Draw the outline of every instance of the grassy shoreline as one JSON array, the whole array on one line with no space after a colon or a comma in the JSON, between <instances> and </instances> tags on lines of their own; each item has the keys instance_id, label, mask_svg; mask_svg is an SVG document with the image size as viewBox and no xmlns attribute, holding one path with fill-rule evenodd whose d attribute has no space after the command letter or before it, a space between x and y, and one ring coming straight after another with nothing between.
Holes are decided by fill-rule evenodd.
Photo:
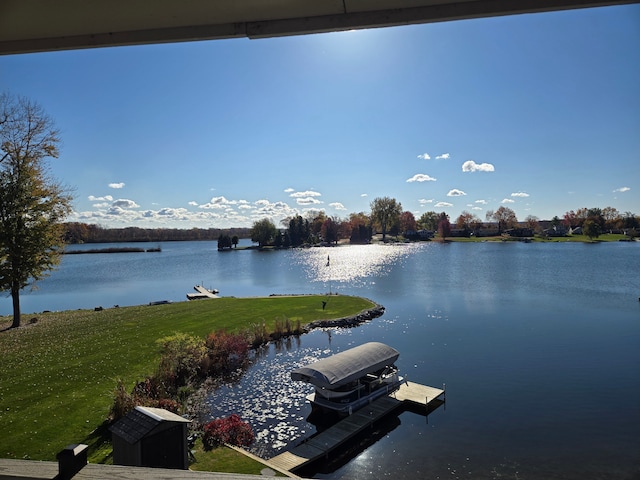
<instances>
[{"instance_id":1,"label":"grassy shoreline","mask_svg":"<svg viewBox=\"0 0 640 480\"><path fill-rule=\"evenodd\" d=\"M158 339L180 332L203 337L212 331L224 329L230 332L241 332L255 324L265 324L268 332L274 332L277 322L285 317L305 325L318 320L330 320L351 316L376 306L372 301L363 298L337 295L329 296L282 296L251 298L225 298L151 306L138 306L106 309L102 311L82 310L37 314L35 324L25 318L23 328L0 331L0 418L4 434L0 438L0 457L41 460L54 460L56 453L70 443L89 443L97 441L96 430L103 426L112 402L117 379L122 378L130 388L138 381L155 370L159 359ZM10 317L0 317L0 330L10 326ZM90 461L100 461L105 452L96 452L97 457L90 457ZM327 301L326 309L322 308L322 301Z\"/></svg>"}]
</instances>

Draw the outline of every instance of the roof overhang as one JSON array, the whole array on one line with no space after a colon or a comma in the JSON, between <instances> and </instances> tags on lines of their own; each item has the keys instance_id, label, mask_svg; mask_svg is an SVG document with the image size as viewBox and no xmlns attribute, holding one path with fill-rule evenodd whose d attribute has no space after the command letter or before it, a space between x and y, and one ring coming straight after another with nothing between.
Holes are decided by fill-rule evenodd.
<instances>
[{"instance_id":1,"label":"roof overhang","mask_svg":"<svg viewBox=\"0 0 640 480\"><path fill-rule=\"evenodd\" d=\"M0 0L0 54L14 54L45 51L247 37L260 38L389 26L406 25L495 16L636 3L640 0L616 0L604 1L582 0L294 0L30 0Z\"/></svg>"}]
</instances>

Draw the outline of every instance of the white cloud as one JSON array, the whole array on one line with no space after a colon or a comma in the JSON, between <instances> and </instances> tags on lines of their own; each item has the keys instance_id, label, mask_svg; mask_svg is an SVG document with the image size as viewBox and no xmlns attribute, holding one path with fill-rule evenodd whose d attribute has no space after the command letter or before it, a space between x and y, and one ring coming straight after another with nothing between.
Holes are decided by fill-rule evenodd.
<instances>
[{"instance_id":1,"label":"white cloud","mask_svg":"<svg viewBox=\"0 0 640 480\"><path fill-rule=\"evenodd\" d=\"M446 202L441 202L443 201L439 202L434 205L436 208L451 207L453 206L453 204Z\"/></svg>"},{"instance_id":2,"label":"white cloud","mask_svg":"<svg viewBox=\"0 0 640 480\"><path fill-rule=\"evenodd\" d=\"M301 205L306 206L311 205L322 204L323 202L315 198L311 197L306 197L302 198L296 198L297 205Z\"/></svg>"},{"instance_id":3,"label":"white cloud","mask_svg":"<svg viewBox=\"0 0 640 480\"><path fill-rule=\"evenodd\" d=\"M198 206L202 209L227 210L233 207L232 206L237 204L237 201L233 200L229 200L222 196L217 197L213 197L208 203Z\"/></svg>"},{"instance_id":4,"label":"white cloud","mask_svg":"<svg viewBox=\"0 0 640 480\"><path fill-rule=\"evenodd\" d=\"M450 154L448 153L444 153L444 154L436 156L437 161L438 160L443 159L445 160L450 158Z\"/></svg>"},{"instance_id":5,"label":"white cloud","mask_svg":"<svg viewBox=\"0 0 640 480\"><path fill-rule=\"evenodd\" d=\"M418 200L421 205L429 204L434 202L434 199L420 199Z\"/></svg>"},{"instance_id":6,"label":"white cloud","mask_svg":"<svg viewBox=\"0 0 640 480\"><path fill-rule=\"evenodd\" d=\"M462 166L462 172L492 172L495 170L493 165L488 163L484 163L478 164L472 160L465 161Z\"/></svg>"},{"instance_id":7,"label":"white cloud","mask_svg":"<svg viewBox=\"0 0 640 480\"><path fill-rule=\"evenodd\" d=\"M365 193L363 193L359 196L363 197L367 197L369 195Z\"/></svg>"},{"instance_id":8,"label":"white cloud","mask_svg":"<svg viewBox=\"0 0 640 480\"><path fill-rule=\"evenodd\" d=\"M514 199L506 198L501 201L502 204L511 203L515 203Z\"/></svg>"},{"instance_id":9,"label":"white cloud","mask_svg":"<svg viewBox=\"0 0 640 480\"><path fill-rule=\"evenodd\" d=\"M288 188L283 191L286 193L290 193L295 191L296 190L292 188Z\"/></svg>"},{"instance_id":10,"label":"white cloud","mask_svg":"<svg viewBox=\"0 0 640 480\"><path fill-rule=\"evenodd\" d=\"M126 199L117 199L119 200L115 200L112 204L112 207L124 209L140 208L138 204L132 200Z\"/></svg>"},{"instance_id":11,"label":"white cloud","mask_svg":"<svg viewBox=\"0 0 640 480\"><path fill-rule=\"evenodd\" d=\"M108 184L109 189L110 188L117 189L122 189L125 185L124 181L119 183L112 183Z\"/></svg>"},{"instance_id":12,"label":"white cloud","mask_svg":"<svg viewBox=\"0 0 640 480\"><path fill-rule=\"evenodd\" d=\"M527 193L523 192L514 192L516 193L511 193L511 197L527 197L531 196Z\"/></svg>"},{"instance_id":13,"label":"white cloud","mask_svg":"<svg viewBox=\"0 0 640 480\"><path fill-rule=\"evenodd\" d=\"M408 183L415 182L436 181L436 179L426 174L417 174L412 177L406 180L406 182L410 182Z\"/></svg>"},{"instance_id":14,"label":"white cloud","mask_svg":"<svg viewBox=\"0 0 640 480\"><path fill-rule=\"evenodd\" d=\"M198 203L194 201L190 201L189 203L188 201L188 205L193 206L198 206Z\"/></svg>"},{"instance_id":15,"label":"white cloud","mask_svg":"<svg viewBox=\"0 0 640 480\"><path fill-rule=\"evenodd\" d=\"M110 195L108 195L100 197L96 197L92 195L91 194L88 198L89 201L101 201L99 202L109 201L109 202L113 201L113 197Z\"/></svg>"},{"instance_id":16,"label":"white cloud","mask_svg":"<svg viewBox=\"0 0 640 480\"><path fill-rule=\"evenodd\" d=\"M466 194L465 192L458 189L451 189L447 194L447 196L451 197L456 196L465 196Z\"/></svg>"},{"instance_id":17,"label":"white cloud","mask_svg":"<svg viewBox=\"0 0 640 480\"><path fill-rule=\"evenodd\" d=\"M342 203L338 202L333 202L335 203L330 203L329 206L330 206L337 210L346 210L346 208Z\"/></svg>"},{"instance_id":18,"label":"white cloud","mask_svg":"<svg viewBox=\"0 0 640 480\"><path fill-rule=\"evenodd\" d=\"M429 160L432 158L426 153L423 154L419 155L416 157L423 160Z\"/></svg>"},{"instance_id":19,"label":"white cloud","mask_svg":"<svg viewBox=\"0 0 640 480\"><path fill-rule=\"evenodd\" d=\"M103 203L97 203L93 204L93 207L96 208L106 208L110 206L112 204L105 202Z\"/></svg>"},{"instance_id":20,"label":"white cloud","mask_svg":"<svg viewBox=\"0 0 640 480\"><path fill-rule=\"evenodd\" d=\"M245 210L250 210L254 208L253 206L246 204L240 204L238 207L238 209Z\"/></svg>"},{"instance_id":21,"label":"white cloud","mask_svg":"<svg viewBox=\"0 0 640 480\"><path fill-rule=\"evenodd\" d=\"M488 203L486 200L480 199L482 200L476 200L475 203L485 205L489 204Z\"/></svg>"},{"instance_id":22,"label":"white cloud","mask_svg":"<svg viewBox=\"0 0 640 480\"><path fill-rule=\"evenodd\" d=\"M475 206L471 208L473 209L471 210L481 211L484 209L481 207Z\"/></svg>"},{"instance_id":23,"label":"white cloud","mask_svg":"<svg viewBox=\"0 0 640 480\"><path fill-rule=\"evenodd\" d=\"M301 192L295 192L290 194L290 197L295 198L305 198L312 197L321 196L321 193L314 191L305 191Z\"/></svg>"},{"instance_id":24,"label":"white cloud","mask_svg":"<svg viewBox=\"0 0 640 480\"><path fill-rule=\"evenodd\" d=\"M613 192L618 192L623 193L628 191L632 189L629 187L623 187L613 190Z\"/></svg>"}]
</instances>

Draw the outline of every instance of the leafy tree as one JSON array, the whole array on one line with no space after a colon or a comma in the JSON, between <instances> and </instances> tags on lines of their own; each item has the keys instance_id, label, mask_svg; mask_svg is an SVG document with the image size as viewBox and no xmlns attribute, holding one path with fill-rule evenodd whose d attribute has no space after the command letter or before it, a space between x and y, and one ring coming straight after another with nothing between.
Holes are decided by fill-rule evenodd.
<instances>
[{"instance_id":1,"label":"leafy tree","mask_svg":"<svg viewBox=\"0 0 640 480\"><path fill-rule=\"evenodd\" d=\"M351 213L349 219L349 229L350 231L349 236L351 244L368 244L372 238L371 220L369 216L362 212L358 213Z\"/></svg>"},{"instance_id":2,"label":"leafy tree","mask_svg":"<svg viewBox=\"0 0 640 480\"><path fill-rule=\"evenodd\" d=\"M442 212L439 217L438 228L438 233L442 240L446 240L446 237L451 235L451 227L449 217L445 212Z\"/></svg>"},{"instance_id":3,"label":"leafy tree","mask_svg":"<svg viewBox=\"0 0 640 480\"><path fill-rule=\"evenodd\" d=\"M321 227L321 235L325 242L332 243L337 243L339 239L339 222L335 219L329 217L326 218Z\"/></svg>"},{"instance_id":4,"label":"leafy tree","mask_svg":"<svg viewBox=\"0 0 640 480\"><path fill-rule=\"evenodd\" d=\"M382 240L385 242L386 234L395 224L399 224L399 219L402 212L402 205L394 199L387 197L379 197L374 199L371 205L371 218L380 226L382 233Z\"/></svg>"},{"instance_id":5,"label":"leafy tree","mask_svg":"<svg viewBox=\"0 0 640 480\"><path fill-rule=\"evenodd\" d=\"M289 220L288 229L290 245L293 247L297 247L305 243L309 239L310 233L310 228L309 221L304 219L299 214L297 216Z\"/></svg>"},{"instance_id":6,"label":"leafy tree","mask_svg":"<svg viewBox=\"0 0 640 480\"><path fill-rule=\"evenodd\" d=\"M505 230L516 226L518 221L514 211L507 207L501 206L495 211L488 211L486 215L488 220L492 220L498 223L498 230L500 234Z\"/></svg>"},{"instance_id":7,"label":"leafy tree","mask_svg":"<svg viewBox=\"0 0 640 480\"><path fill-rule=\"evenodd\" d=\"M49 157L58 158L59 132L55 129L53 121L38 104L21 97L2 94L0 98L0 291L9 291L12 297L13 309L13 327L19 327L21 318L19 291L46 276L59 262L64 244L65 226L61 223L71 211L71 195L49 173L45 160Z\"/></svg>"},{"instance_id":8,"label":"leafy tree","mask_svg":"<svg viewBox=\"0 0 640 480\"><path fill-rule=\"evenodd\" d=\"M231 241L232 243L234 248L237 248L237 246L239 242L239 237L237 235L233 235L232 239L231 237Z\"/></svg>"},{"instance_id":9,"label":"leafy tree","mask_svg":"<svg viewBox=\"0 0 640 480\"><path fill-rule=\"evenodd\" d=\"M464 230L466 235L469 236L470 233L476 231L480 228L481 222L479 218L475 215L467 211L463 211L457 219L456 222L456 227Z\"/></svg>"},{"instance_id":10,"label":"leafy tree","mask_svg":"<svg viewBox=\"0 0 640 480\"><path fill-rule=\"evenodd\" d=\"M601 233L601 227L597 220L589 218L583 222L582 229L583 233L588 236L591 241L594 238L598 238Z\"/></svg>"},{"instance_id":11,"label":"leafy tree","mask_svg":"<svg viewBox=\"0 0 640 480\"><path fill-rule=\"evenodd\" d=\"M614 229L618 228L618 224L620 223L621 216L618 210L612 207L606 207L602 210L602 214L605 224L605 228L610 231Z\"/></svg>"},{"instance_id":12,"label":"leafy tree","mask_svg":"<svg viewBox=\"0 0 640 480\"><path fill-rule=\"evenodd\" d=\"M424 212L420 217L417 222L419 227L426 230L432 231L436 231L438 227L439 216L436 212L432 211Z\"/></svg>"},{"instance_id":13,"label":"leafy tree","mask_svg":"<svg viewBox=\"0 0 640 480\"><path fill-rule=\"evenodd\" d=\"M217 248L220 251L232 247L232 241L230 236L226 234L221 234L218 239L218 243Z\"/></svg>"},{"instance_id":14,"label":"leafy tree","mask_svg":"<svg viewBox=\"0 0 640 480\"><path fill-rule=\"evenodd\" d=\"M277 233L277 230L273 222L270 219L267 218L254 222L254 223L251 229L251 238L252 242L257 242L260 247L270 244L274 239Z\"/></svg>"},{"instance_id":15,"label":"leafy tree","mask_svg":"<svg viewBox=\"0 0 640 480\"><path fill-rule=\"evenodd\" d=\"M417 223L415 217L412 212L408 211L404 211L400 216L400 228L401 232L405 233L409 231L417 231Z\"/></svg>"},{"instance_id":16,"label":"leafy tree","mask_svg":"<svg viewBox=\"0 0 640 480\"><path fill-rule=\"evenodd\" d=\"M536 216L532 215L528 215L525 219L528 228L534 233L539 230L539 218Z\"/></svg>"}]
</instances>

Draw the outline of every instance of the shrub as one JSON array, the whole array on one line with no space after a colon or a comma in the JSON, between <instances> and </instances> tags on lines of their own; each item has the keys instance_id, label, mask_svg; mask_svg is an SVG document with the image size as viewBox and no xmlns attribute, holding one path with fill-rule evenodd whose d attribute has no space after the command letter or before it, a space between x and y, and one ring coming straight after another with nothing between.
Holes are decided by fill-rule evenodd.
<instances>
[{"instance_id":1,"label":"shrub","mask_svg":"<svg viewBox=\"0 0 640 480\"><path fill-rule=\"evenodd\" d=\"M230 334L223 330L220 331L212 332L207 338L206 343L208 362L208 374L228 373L244 365L248 361L249 345L245 337L239 334Z\"/></svg>"},{"instance_id":2,"label":"shrub","mask_svg":"<svg viewBox=\"0 0 640 480\"><path fill-rule=\"evenodd\" d=\"M114 401L110 411L109 418L114 421L123 417L135 407L135 403L132 395L127 392L122 379L119 379L116 387L114 391Z\"/></svg>"},{"instance_id":3,"label":"shrub","mask_svg":"<svg viewBox=\"0 0 640 480\"><path fill-rule=\"evenodd\" d=\"M175 394L179 388L193 381L200 373L200 365L202 360L206 354L206 348L201 339L187 334L179 333L172 336L163 338L158 341L161 345L162 350L160 363L157 375L159 382L164 384L167 389L171 390L171 394Z\"/></svg>"},{"instance_id":4,"label":"shrub","mask_svg":"<svg viewBox=\"0 0 640 480\"><path fill-rule=\"evenodd\" d=\"M249 446L255 439L253 431L250 425L242 420L236 413L224 419L215 419L205 425L202 439L205 450L210 450L223 444L227 443L239 446Z\"/></svg>"}]
</instances>

